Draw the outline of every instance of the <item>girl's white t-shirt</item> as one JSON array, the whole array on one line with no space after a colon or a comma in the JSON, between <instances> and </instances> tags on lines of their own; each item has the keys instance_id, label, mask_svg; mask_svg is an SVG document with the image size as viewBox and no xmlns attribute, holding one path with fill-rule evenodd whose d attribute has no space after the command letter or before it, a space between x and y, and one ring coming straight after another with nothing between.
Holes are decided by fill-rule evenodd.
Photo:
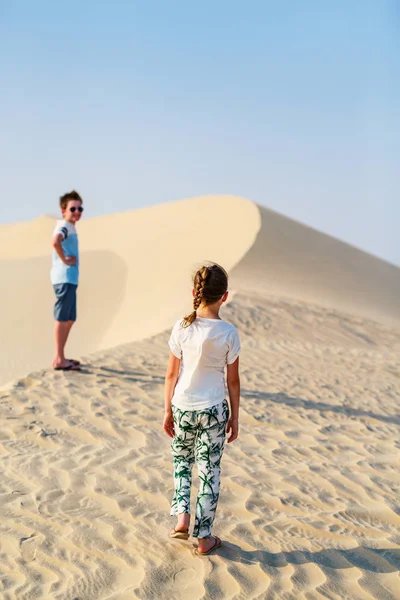
<instances>
[{"instance_id":1,"label":"girl's white t-shirt","mask_svg":"<svg viewBox=\"0 0 400 600\"><path fill-rule=\"evenodd\" d=\"M174 325L169 342L169 346L174 355L182 361L179 375L172 400L172 404L182 410L204 410L222 402L225 398L225 365L234 363L239 355L241 347L237 328L222 320L197 317L191 325L185 328L181 326L181 320Z\"/></svg>"}]
</instances>

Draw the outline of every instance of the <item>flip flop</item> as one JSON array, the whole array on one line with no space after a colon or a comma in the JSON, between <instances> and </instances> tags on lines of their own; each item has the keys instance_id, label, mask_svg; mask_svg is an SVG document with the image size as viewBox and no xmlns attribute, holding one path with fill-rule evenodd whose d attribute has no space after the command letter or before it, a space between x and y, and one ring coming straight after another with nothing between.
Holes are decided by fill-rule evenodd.
<instances>
[{"instance_id":1,"label":"flip flop","mask_svg":"<svg viewBox=\"0 0 400 600\"><path fill-rule=\"evenodd\" d=\"M173 529L170 533L170 537L176 539L188 540L189 536L188 530L185 531Z\"/></svg>"},{"instance_id":2,"label":"flip flop","mask_svg":"<svg viewBox=\"0 0 400 600\"><path fill-rule=\"evenodd\" d=\"M66 359L66 360L75 365L77 365L77 366L81 364L79 360L73 359Z\"/></svg>"},{"instance_id":3,"label":"flip flop","mask_svg":"<svg viewBox=\"0 0 400 600\"><path fill-rule=\"evenodd\" d=\"M203 556L208 555L218 548L221 547L222 543L221 539L216 536L213 536L215 540L215 542L213 546L207 551L205 552L201 552L196 549L195 552L198 556Z\"/></svg>"},{"instance_id":4,"label":"flip flop","mask_svg":"<svg viewBox=\"0 0 400 600\"><path fill-rule=\"evenodd\" d=\"M53 367L53 370L68 371L81 371L80 366L72 363L70 363L70 364L64 367Z\"/></svg>"}]
</instances>

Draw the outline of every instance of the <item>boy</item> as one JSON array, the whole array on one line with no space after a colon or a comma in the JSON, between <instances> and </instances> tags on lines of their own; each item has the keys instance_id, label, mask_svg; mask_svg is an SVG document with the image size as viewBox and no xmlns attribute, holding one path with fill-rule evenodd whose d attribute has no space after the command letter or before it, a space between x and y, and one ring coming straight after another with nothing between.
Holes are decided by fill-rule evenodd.
<instances>
[{"instance_id":1,"label":"boy","mask_svg":"<svg viewBox=\"0 0 400 600\"><path fill-rule=\"evenodd\" d=\"M80 219L83 211L83 201L77 192L73 190L60 198L60 205L63 219L58 221L54 230L52 243L53 247L51 279L57 300L54 307L55 329L55 355L52 365L55 370L80 370L79 361L65 358L64 351L70 330L76 319L76 293L79 275L79 263L78 240L75 225Z\"/></svg>"}]
</instances>

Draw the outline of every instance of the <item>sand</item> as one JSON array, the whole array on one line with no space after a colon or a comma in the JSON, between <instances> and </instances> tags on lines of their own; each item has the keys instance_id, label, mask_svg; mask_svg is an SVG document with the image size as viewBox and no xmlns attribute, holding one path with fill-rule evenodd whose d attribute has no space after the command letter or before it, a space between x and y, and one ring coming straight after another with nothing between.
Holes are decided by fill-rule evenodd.
<instances>
[{"instance_id":1,"label":"sand","mask_svg":"<svg viewBox=\"0 0 400 600\"><path fill-rule=\"evenodd\" d=\"M46 368L52 344L48 313L52 298L48 291L48 240L43 240L55 223L49 218L0 228L0 270L9 283L2 300L10 315L1 332L2 382L15 378L0 389L0 597L6 599L201 599L400 599L400 410L400 344L400 269L242 199L227 197L206 197L80 223L83 279L80 294L80 319L71 348L81 348L84 365L81 373L59 373ZM168 514L173 487L169 440L162 431L164 374L168 352L168 331L175 318L190 308L190 270L203 260L216 258L230 269L232 297L222 316L239 327L243 348L241 359L242 399L240 437L224 451L221 495L214 531L225 541L219 553L203 559L194 555L194 539L181 543L167 538L174 521ZM25 295L40 314L20 314L19 275L31 276ZM88 295L93 293L86 278L100 295L91 321ZM96 320L106 308L110 311L95 331ZM24 349L3 338L15 334ZM105 285L104 265L113 285ZM223 225L230 219L230 233Z\"/></svg>"},{"instance_id":2,"label":"sand","mask_svg":"<svg viewBox=\"0 0 400 600\"><path fill-rule=\"evenodd\" d=\"M153 335L165 329L191 306L187 288L191 273L197 262L207 259L221 262L228 269L232 269L252 246L260 228L260 216L256 205L244 199L227 196L181 201L140 210L89 219L85 218L78 224L81 260L78 313L79 325L71 338L70 350L75 357ZM41 217L32 222L0 226L0 278L3 283L1 305L2 314L7 316L0 325L0 355L2 359L0 370L0 385L52 362L52 315L54 296L50 283L51 241L55 220L48 217Z\"/></svg>"}]
</instances>

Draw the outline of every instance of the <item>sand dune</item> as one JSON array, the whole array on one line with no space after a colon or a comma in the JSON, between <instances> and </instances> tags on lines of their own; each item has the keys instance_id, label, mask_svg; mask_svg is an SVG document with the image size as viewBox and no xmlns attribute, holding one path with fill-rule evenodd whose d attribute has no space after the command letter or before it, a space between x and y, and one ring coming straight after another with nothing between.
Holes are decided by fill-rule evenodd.
<instances>
[{"instance_id":1,"label":"sand dune","mask_svg":"<svg viewBox=\"0 0 400 600\"><path fill-rule=\"evenodd\" d=\"M146 209L83 220L79 225L81 265L78 311L79 326L71 337L70 352L76 356L150 336L163 330L183 312L190 310L190 298L187 293L191 273L196 264L206 259L218 260L230 270L244 256L253 243L259 230L260 218L257 206L247 200L228 196L215 197L211 196L153 207ZM1 300L1 311L8 316L0 324L0 384L50 363L52 356L52 308L54 300L49 278L51 243L54 220L48 217L41 217L34 222L0 226L0 274L4 290Z\"/></svg>"},{"instance_id":2,"label":"sand dune","mask_svg":"<svg viewBox=\"0 0 400 600\"><path fill-rule=\"evenodd\" d=\"M98 600L159 599L283 600L400 599L400 449L399 445L400 341L398 299L399 269L242 199L215 196L80 223L83 274L80 302L81 321L75 335L87 354L82 373L61 373L44 369L51 351L51 292L48 281L48 239L54 223L50 219L0 228L0 272L6 284L1 303L9 318L2 324L1 353L9 372L31 371L0 390L0 597L6 599ZM190 307L188 272L206 258L219 260L231 270L234 296L222 315L239 328L243 349L241 357L242 391L240 438L227 448L223 460L223 480L215 531L225 542L219 553L203 559L193 554L193 540L178 542L169 539L172 472L168 438L162 433L163 377L168 351L166 329ZM207 223L202 216L205 206L214 210Z\"/></svg>"},{"instance_id":3,"label":"sand dune","mask_svg":"<svg viewBox=\"0 0 400 600\"><path fill-rule=\"evenodd\" d=\"M330 237L243 199L230 196L209 196L123 213L83 220L79 225L81 253L81 282L79 292L79 325L71 336L70 351L73 355L81 355L147 337L162 331L191 306L187 291L193 269L208 258L220 262L232 271L232 289L258 291L313 302L396 325L400 325L400 269ZM52 356L52 317L53 293L49 283L50 241L55 219L41 217L32 222L0 226L0 276L3 283L1 311L8 316L0 324L0 384L48 364Z\"/></svg>"},{"instance_id":4,"label":"sand dune","mask_svg":"<svg viewBox=\"0 0 400 600\"><path fill-rule=\"evenodd\" d=\"M329 236L265 208L259 207L261 222L260 232L254 244L232 274L232 283L243 289L250 289L269 294L277 294L318 303L325 306L376 319L396 326L400 326L400 269L388 263Z\"/></svg>"}]
</instances>

